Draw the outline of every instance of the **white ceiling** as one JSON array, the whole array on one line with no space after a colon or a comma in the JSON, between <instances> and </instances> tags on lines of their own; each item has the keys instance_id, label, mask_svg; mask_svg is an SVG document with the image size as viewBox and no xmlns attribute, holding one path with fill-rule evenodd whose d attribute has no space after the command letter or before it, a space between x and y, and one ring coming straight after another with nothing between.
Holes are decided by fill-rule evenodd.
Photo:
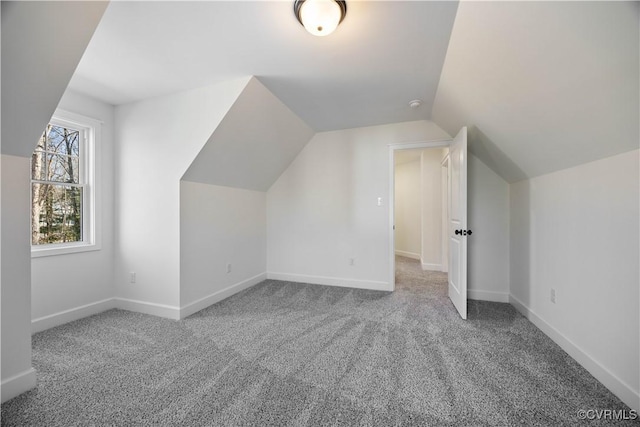
<instances>
[{"instance_id":1,"label":"white ceiling","mask_svg":"<svg viewBox=\"0 0 640 427\"><path fill-rule=\"evenodd\" d=\"M1 77L2 95L2 124L1 128L2 144L2 153L16 156L31 157L38 140L56 108L83 53L107 5L99 2L82 3L78 2L26 2L4 1L1 3L2 69ZM59 23L65 19L76 24L65 27L65 31L59 31Z\"/></svg>"},{"instance_id":2,"label":"white ceiling","mask_svg":"<svg viewBox=\"0 0 640 427\"><path fill-rule=\"evenodd\" d=\"M514 182L635 149L639 146L640 7L638 2L481 2L377 1L349 1L347 17L333 35L314 38L299 25L292 12L293 1L266 1L254 2L111 2L72 80L70 87L116 105L254 74L281 101L316 132L429 118L453 136L463 126L469 126L470 150L507 181ZM416 97L425 100L422 108L410 110L407 103Z\"/></svg>"},{"instance_id":3,"label":"white ceiling","mask_svg":"<svg viewBox=\"0 0 640 427\"><path fill-rule=\"evenodd\" d=\"M346 18L334 33L324 38L309 35L294 17L292 1L229 2L214 1L194 2L111 2L71 81L70 88L116 105L250 75L256 75L265 86L316 131L332 130L429 118L457 9L457 2L383 1L349 1ZM419 110L410 110L408 102L417 98L425 102Z\"/></svg>"},{"instance_id":4,"label":"white ceiling","mask_svg":"<svg viewBox=\"0 0 640 427\"><path fill-rule=\"evenodd\" d=\"M639 97L640 89L639 2L596 2L462 2L459 7L433 111L433 120L452 136L463 126L469 126L470 150L508 181L513 182L611 156L639 147Z\"/></svg>"}]
</instances>

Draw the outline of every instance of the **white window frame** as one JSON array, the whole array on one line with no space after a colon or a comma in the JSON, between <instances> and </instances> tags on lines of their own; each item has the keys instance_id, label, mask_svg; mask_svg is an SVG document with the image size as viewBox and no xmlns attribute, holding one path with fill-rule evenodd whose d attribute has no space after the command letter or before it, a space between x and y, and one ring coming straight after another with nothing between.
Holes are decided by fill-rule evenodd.
<instances>
[{"instance_id":1,"label":"white window frame","mask_svg":"<svg viewBox=\"0 0 640 427\"><path fill-rule=\"evenodd\" d=\"M81 143L80 158L80 172L79 179L83 185L83 209L82 214L83 228L82 232L83 240L78 242L56 243L37 245L31 245L31 258L77 253L100 250L101 246L100 190L99 167L101 130L102 122L98 120L63 110L57 109L48 123L63 126L82 131L84 139Z\"/></svg>"}]
</instances>

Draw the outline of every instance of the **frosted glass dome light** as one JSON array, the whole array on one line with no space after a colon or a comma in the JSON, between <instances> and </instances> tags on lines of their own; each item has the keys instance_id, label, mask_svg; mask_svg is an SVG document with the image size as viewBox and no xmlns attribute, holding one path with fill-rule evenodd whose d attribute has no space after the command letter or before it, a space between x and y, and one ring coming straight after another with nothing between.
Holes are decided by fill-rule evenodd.
<instances>
[{"instance_id":1,"label":"frosted glass dome light","mask_svg":"<svg viewBox=\"0 0 640 427\"><path fill-rule=\"evenodd\" d=\"M333 32L344 18L346 14L346 2L335 0L296 0L294 3L294 11L298 19L308 32L316 36L326 36Z\"/></svg>"}]
</instances>

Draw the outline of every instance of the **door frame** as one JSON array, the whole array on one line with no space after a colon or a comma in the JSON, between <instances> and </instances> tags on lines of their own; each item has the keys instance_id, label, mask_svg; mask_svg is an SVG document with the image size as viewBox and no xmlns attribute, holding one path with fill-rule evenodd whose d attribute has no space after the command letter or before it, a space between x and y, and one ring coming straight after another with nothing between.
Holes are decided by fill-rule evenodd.
<instances>
[{"instance_id":1,"label":"door frame","mask_svg":"<svg viewBox=\"0 0 640 427\"><path fill-rule=\"evenodd\" d=\"M453 140L449 138L447 139L442 139L420 142L400 143L388 144L389 152L389 200L388 204L389 214L389 222L388 226L389 240L389 259L390 271L388 287L388 291L395 291L395 232L394 228L395 220L395 153L397 150L422 149L448 147Z\"/></svg>"},{"instance_id":2,"label":"door frame","mask_svg":"<svg viewBox=\"0 0 640 427\"><path fill-rule=\"evenodd\" d=\"M442 243L441 248L442 264L442 271L448 273L449 269L449 252L448 248L449 246L448 242L449 236L449 199L450 192L449 183L449 176L448 172L450 159L449 158L449 153L447 153L441 164L441 174L442 184L441 188L442 200L442 216L441 235Z\"/></svg>"}]
</instances>

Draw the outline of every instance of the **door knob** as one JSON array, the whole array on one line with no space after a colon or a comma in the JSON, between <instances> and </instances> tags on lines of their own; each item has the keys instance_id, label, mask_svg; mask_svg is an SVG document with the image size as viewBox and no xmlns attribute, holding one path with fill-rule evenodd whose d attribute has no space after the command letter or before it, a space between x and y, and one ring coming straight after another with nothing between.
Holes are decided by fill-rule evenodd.
<instances>
[{"instance_id":1,"label":"door knob","mask_svg":"<svg viewBox=\"0 0 640 427\"><path fill-rule=\"evenodd\" d=\"M461 235L462 234L462 230L455 230L455 234L457 235Z\"/></svg>"}]
</instances>

